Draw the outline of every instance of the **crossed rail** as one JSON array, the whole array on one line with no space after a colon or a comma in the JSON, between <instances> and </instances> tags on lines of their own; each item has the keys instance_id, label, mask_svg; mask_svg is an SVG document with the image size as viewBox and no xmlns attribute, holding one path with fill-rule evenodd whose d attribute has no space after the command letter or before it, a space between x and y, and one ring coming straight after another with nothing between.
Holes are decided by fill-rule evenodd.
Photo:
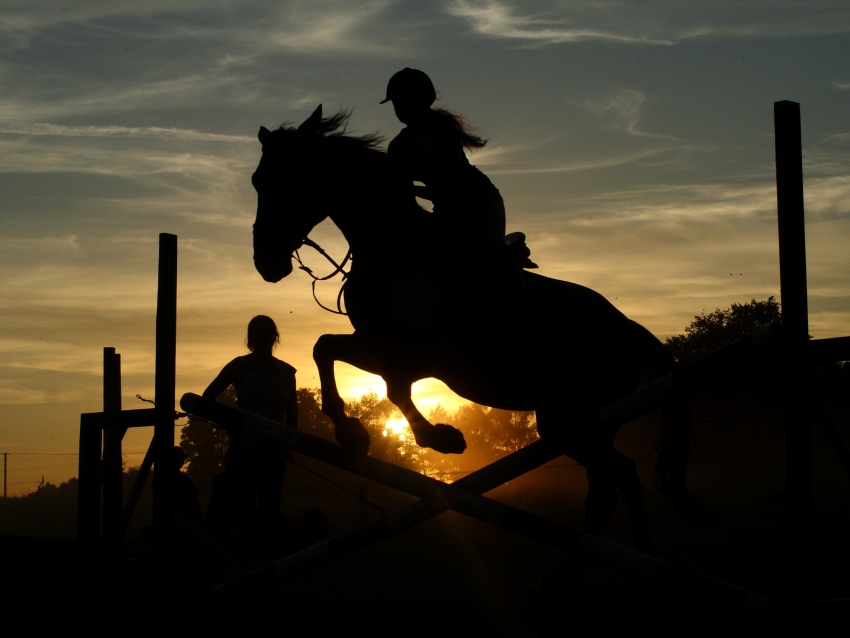
<instances>
[{"instance_id":1,"label":"crossed rail","mask_svg":"<svg viewBox=\"0 0 850 638\"><path fill-rule=\"evenodd\" d=\"M691 595L722 604L747 606L767 604L770 600L754 593L692 572L657 558L589 534L584 533L480 495L561 455L555 443L544 440L537 441L453 483L448 484L370 456L357 458L337 444L264 418L188 393L183 395L180 404L184 411L211 421L232 431L240 431L423 499L366 524L214 587L212 595L224 595L303 572L317 564L338 558L414 526L450 509L569 553L577 553L616 570L667 588L686 588ZM662 378L607 406L598 413L597 420L600 426L619 426L658 407L671 393L684 391L716 377L720 373L746 364L772 351L778 338L776 327L768 327L693 365Z\"/></svg>"}]
</instances>

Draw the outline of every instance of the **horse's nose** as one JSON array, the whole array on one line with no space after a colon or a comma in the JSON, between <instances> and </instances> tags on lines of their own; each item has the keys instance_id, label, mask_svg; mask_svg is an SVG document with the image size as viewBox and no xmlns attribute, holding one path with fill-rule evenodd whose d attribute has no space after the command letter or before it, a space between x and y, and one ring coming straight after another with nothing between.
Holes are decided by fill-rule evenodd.
<instances>
[{"instance_id":1,"label":"horse's nose","mask_svg":"<svg viewBox=\"0 0 850 638\"><path fill-rule=\"evenodd\" d=\"M275 283L289 275L292 271L291 259L275 259L271 260L262 258L255 255L254 259L255 267L264 280L271 283Z\"/></svg>"}]
</instances>

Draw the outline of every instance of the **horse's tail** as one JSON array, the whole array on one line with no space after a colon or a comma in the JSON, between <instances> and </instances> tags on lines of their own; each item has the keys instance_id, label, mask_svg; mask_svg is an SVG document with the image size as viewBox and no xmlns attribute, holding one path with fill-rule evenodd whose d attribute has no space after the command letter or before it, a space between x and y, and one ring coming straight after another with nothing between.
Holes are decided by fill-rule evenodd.
<instances>
[{"instance_id":1,"label":"horse's tail","mask_svg":"<svg viewBox=\"0 0 850 638\"><path fill-rule=\"evenodd\" d=\"M663 422L661 447L657 463L652 476L653 484L671 503L684 505L689 499L686 484L686 472L689 458L691 413L688 394L679 390L674 390L672 395L664 402L662 409ZM654 369L659 377L676 371L679 367L672 356L659 341L656 351Z\"/></svg>"}]
</instances>

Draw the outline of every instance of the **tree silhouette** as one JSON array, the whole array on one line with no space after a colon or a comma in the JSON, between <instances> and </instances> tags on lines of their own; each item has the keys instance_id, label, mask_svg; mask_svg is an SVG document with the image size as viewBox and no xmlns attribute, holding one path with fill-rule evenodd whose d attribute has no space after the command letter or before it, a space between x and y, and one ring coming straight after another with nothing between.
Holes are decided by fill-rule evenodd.
<instances>
[{"instance_id":1,"label":"tree silhouette","mask_svg":"<svg viewBox=\"0 0 850 638\"><path fill-rule=\"evenodd\" d=\"M460 407L452 417L452 422L463 431L470 448L480 455L493 460L522 448L537 439L536 420L534 411L505 411L471 403Z\"/></svg>"},{"instance_id":2,"label":"tree silhouette","mask_svg":"<svg viewBox=\"0 0 850 638\"><path fill-rule=\"evenodd\" d=\"M296 392L298 407L298 428L317 436L331 440L335 440L333 434L334 430L332 421L321 411L321 390L317 388L298 388Z\"/></svg>"},{"instance_id":3,"label":"tree silhouette","mask_svg":"<svg viewBox=\"0 0 850 638\"><path fill-rule=\"evenodd\" d=\"M730 308L723 310L718 309L707 315L695 316L693 321L685 330L685 334L667 338L665 344L680 365L690 364L748 335L761 328L781 320L780 306L773 295L763 301L752 300L746 304L733 303Z\"/></svg>"}]
</instances>

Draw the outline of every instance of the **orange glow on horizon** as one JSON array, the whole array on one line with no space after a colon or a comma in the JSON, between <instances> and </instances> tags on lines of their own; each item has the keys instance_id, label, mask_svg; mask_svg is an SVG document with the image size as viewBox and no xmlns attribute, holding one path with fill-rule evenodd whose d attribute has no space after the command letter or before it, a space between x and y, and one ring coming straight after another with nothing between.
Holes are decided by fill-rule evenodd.
<instances>
[{"instance_id":1,"label":"orange glow on horizon","mask_svg":"<svg viewBox=\"0 0 850 638\"><path fill-rule=\"evenodd\" d=\"M412 397L415 405L426 417L430 411L439 406L451 413L469 402L453 392L441 381L432 378L428 378L415 382L412 387ZM385 397L387 393L385 383L381 377L367 373L352 366L337 362L335 370L339 392L347 400L357 400L364 395L374 392L379 398Z\"/></svg>"},{"instance_id":2,"label":"orange glow on horizon","mask_svg":"<svg viewBox=\"0 0 850 638\"><path fill-rule=\"evenodd\" d=\"M386 421L383 434L385 437L390 436L394 436L403 441L409 435L409 429L407 420L403 418L396 419L390 419Z\"/></svg>"}]
</instances>

